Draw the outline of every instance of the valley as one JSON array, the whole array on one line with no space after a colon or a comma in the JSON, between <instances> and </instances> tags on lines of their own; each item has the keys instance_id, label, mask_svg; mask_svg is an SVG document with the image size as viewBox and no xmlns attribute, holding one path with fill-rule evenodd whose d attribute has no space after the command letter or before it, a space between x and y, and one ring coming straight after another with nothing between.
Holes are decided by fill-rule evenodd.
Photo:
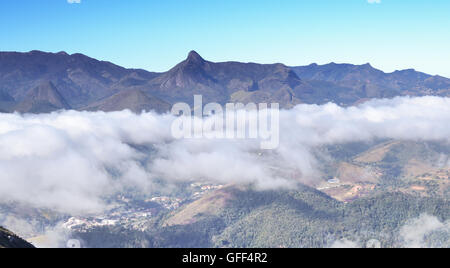
<instances>
[{"instance_id":1,"label":"valley","mask_svg":"<svg viewBox=\"0 0 450 268\"><path fill-rule=\"evenodd\" d=\"M409 220L425 215L435 216L444 222L448 220L450 210L448 196L450 182L448 160L444 155L449 149L448 145L434 143L387 141L380 141L369 144L341 144L338 148L319 148L335 156L324 165L331 168L317 181L297 184L292 190L256 190L250 185L223 185L200 183L179 184L168 197L156 193L137 196L131 193L108 198L109 209L101 214L80 217L51 213L44 217L44 211L35 211L35 216L28 217L28 222L36 222L27 238L36 245L63 246L69 239L79 239L85 247L332 247L337 241L346 240L356 241L363 247L370 239L380 241L383 247L404 247L399 231ZM20 208L0 209L0 214L12 224L12 218L20 219ZM437 239L427 238L427 245L435 247L448 247L450 241L446 235ZM51 228L60 236L58 241L50 242L47 232ZM397 176L392 176L392 168L398 169Z\"/></svg>"}]
</instances>

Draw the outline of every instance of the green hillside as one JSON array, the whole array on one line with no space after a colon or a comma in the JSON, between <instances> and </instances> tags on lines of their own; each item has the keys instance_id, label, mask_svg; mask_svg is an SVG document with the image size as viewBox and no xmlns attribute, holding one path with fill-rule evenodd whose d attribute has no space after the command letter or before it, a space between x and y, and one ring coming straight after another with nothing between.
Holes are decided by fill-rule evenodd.
<instances>
[{"instance_id":1,"label":"green hillside","mask_svg":"<svg viewBox=\"0 0 450 268\"><path fill-rule=\"evenodd\" d=\"M96 247L252 247L292 247L296 248L309 247L330 247L335 241L346 239L364 244L373 239L380 241L383 247L401 247L402 243L398 237L399 229L409 220L424 214L436 216L442 221L449 220L450 207L448 200L413 196L401 193L387 193L368 198L363 198L351 203L339 202L318 191L301 185L297 191L258 191L233 187L226 187L185 206L174 212L163 215L149 224L147 232L137 232L118 227L102 227L78 234L89 246ZM450 240L446 238L437 244L443 247L449 247Z\"/></svg>"}]
</instances>

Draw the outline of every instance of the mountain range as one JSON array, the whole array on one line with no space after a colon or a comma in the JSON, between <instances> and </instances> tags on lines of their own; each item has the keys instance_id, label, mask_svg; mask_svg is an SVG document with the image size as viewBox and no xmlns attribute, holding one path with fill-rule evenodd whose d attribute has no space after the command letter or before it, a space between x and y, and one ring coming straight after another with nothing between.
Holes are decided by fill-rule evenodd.
<instances>
[{"instance_id":1,"label":"mountain range","mask_svg":"<svg viewBox=\"0 0 450 268\"><path fill-rule=\"evenodd\" d=\"M223 104L229 102L275 102L285 109L301 103L318 104L333 102L344 106L353 105L372 98L391 98L397 96L422 96L427 95L450 96L450 79L439 76L433 76L413 70L406 70L386 73L374 68L369 64L362 65L340 64L333 63L325 65L312 64L307 66L291 67L281 64L265 64L230 62L215 63L205 60L196 51L191 51L186 59L168 71L161 73L150 72L138 69L127 69L111 63L94 59L81 54L49 53L38 51L32 51L27 53L9 52L0 52L0 112L44 113L64 109L99 111L113 111L129 109L135 112L154 110L158 112L168 111L173 103L180 102L193 103L193 94L202 94L205 102L217 102Z\"/></svg>"}]
</instances>

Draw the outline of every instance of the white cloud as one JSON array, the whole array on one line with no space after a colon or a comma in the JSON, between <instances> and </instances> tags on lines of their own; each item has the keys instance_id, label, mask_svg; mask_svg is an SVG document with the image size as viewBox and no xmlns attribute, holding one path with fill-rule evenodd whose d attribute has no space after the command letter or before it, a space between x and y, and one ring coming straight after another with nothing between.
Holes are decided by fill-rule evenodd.
<instances>
[{"instance_id":1,"label":"white cloud","mask_svg":"<svg viewBox=\"0 0 450 268\"><path fill-rule=\"evenodd\" d=\"M373 4L380 4L381 2L381 0L368 0L368 3Z\"/></svg>"},{"instance_id":2,"label":"white cloud","mask_svg":"<svg viewBox=\"0 0 450 268\"><path fill-rule=\"evenodd\" d=\"M211 181L221 183L253 183L262 188L290 186L298 180L313 180L320 176L317 171L317 161L311 152L318 146L358 141L369 141L376 138L384 138L404 140L433 140L450 142L450 98L429 97L415 98L404 97L390 100L373 100L357 107L342 108L334 104L318 105L300 105L291 110L280 111L280 148L260 155L259 140L219 140L211 139L189 140L174 140L171 135L171 124L174 119L172 115L159 115L152 113L137 115L127 111L110 113L70 111L38 115L0 114L0 203L15 201L39 208L48 208L73 214L98 211L104 208L103 197L122 191L129 187L136 187L145 191L151 189L155 179L163 178L167 181Z\"/></svg>"},{"instance_id":3,"label":"white cloud","mask_svg":"<svg viewBox=\"0 0 450 268\"><path fill-rule=\"evenodd\" d=\"M68 0L66 1L70 4L80 4L81 2L81 0Z\"/></svg>"},{"instance_id":4,"label":"white cloud","mask_svg":"<svg viewBox=\"0 0 450 268\"><path fill-rule=\"evenodd\" d=\"M336 241L331 245L331 248L341 249L341 248L345 249L356 248L361 248L361 246L356 242L345 239L340 240Z\"/></svg>"},{"instance_id":5,"label":"white cloud","mask_svg":"<svg viewBox=\"0 0 450 268\"><path fill-rule=\"evenodd\" d=\"M424 214L417 218L411 220L401 228L400 232L400 236L403 247L410 248L427 248L436 247L436 245L431 245L434 241L427 241L427 236L429 236L433 233L438 232L445 234L445 235L440 234L438 236L441 241L440 247L444 247L448 248L450 246L450 242L448 234L450 234L450 221L442 222L436 217Z\"/></svg>"},{"instance_id":6,"label":"white cloud","mask_svg":"<svg viewBox=\"0 0 450 268\"><path fill-rule=\"evenodd\" d=\"M418 217L409 219L398 231L394 233L392 239L396 241L396 247L407 248L446 248L450 247L450 219L444 222L440 221L437 217L426 214L423 214ZM360 241L365 239L361 237L356 242L345 238L340 240L336 240L331 244L330 248L356 248L369 247L374 245L382 246L382 244L379 240L373 239L366 242L364 247Z\"/></svg>"}]
</instances>

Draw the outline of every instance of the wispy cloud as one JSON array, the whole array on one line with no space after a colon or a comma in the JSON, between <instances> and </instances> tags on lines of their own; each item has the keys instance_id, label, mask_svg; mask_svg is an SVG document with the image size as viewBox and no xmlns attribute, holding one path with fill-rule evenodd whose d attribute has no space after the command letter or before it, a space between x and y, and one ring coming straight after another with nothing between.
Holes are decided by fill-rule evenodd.
<instances>
[{"instance_id":1,"label":"wispy cloud","mask_svg":"<svg viewBox=\"0 0 450 268\"><path fill-rule=\"evenodd\" d=\"M400 229L400 237L403 247L410 248L425 248L448 247L449 243L450 221L441 222L437 217L424 214L417 218L411 220ZM438 237L441 239L431 239L434 238L430 235L434 233L437 234L436 238Z\"/></svg>"},{"instance_id":2,"label":"wispy cloud","mask_svg":"<svg viewBox=\"0 0 450 268\"><path fill-rule=\"evenodd\" d=\"M80 4L81 2L81 0L68 0L66 1L70 4Z\"/></svg>"},{"instance_id":3,"label":"wispy cloud","mask_svg":"<svg viewBox=\"0 0 450 268\"><path fill-rule=\"evenodd\" d=\"M368 3L373 4L380 4L381 2L381 0L368 0Z\"/></svg>"}]
</instances>

